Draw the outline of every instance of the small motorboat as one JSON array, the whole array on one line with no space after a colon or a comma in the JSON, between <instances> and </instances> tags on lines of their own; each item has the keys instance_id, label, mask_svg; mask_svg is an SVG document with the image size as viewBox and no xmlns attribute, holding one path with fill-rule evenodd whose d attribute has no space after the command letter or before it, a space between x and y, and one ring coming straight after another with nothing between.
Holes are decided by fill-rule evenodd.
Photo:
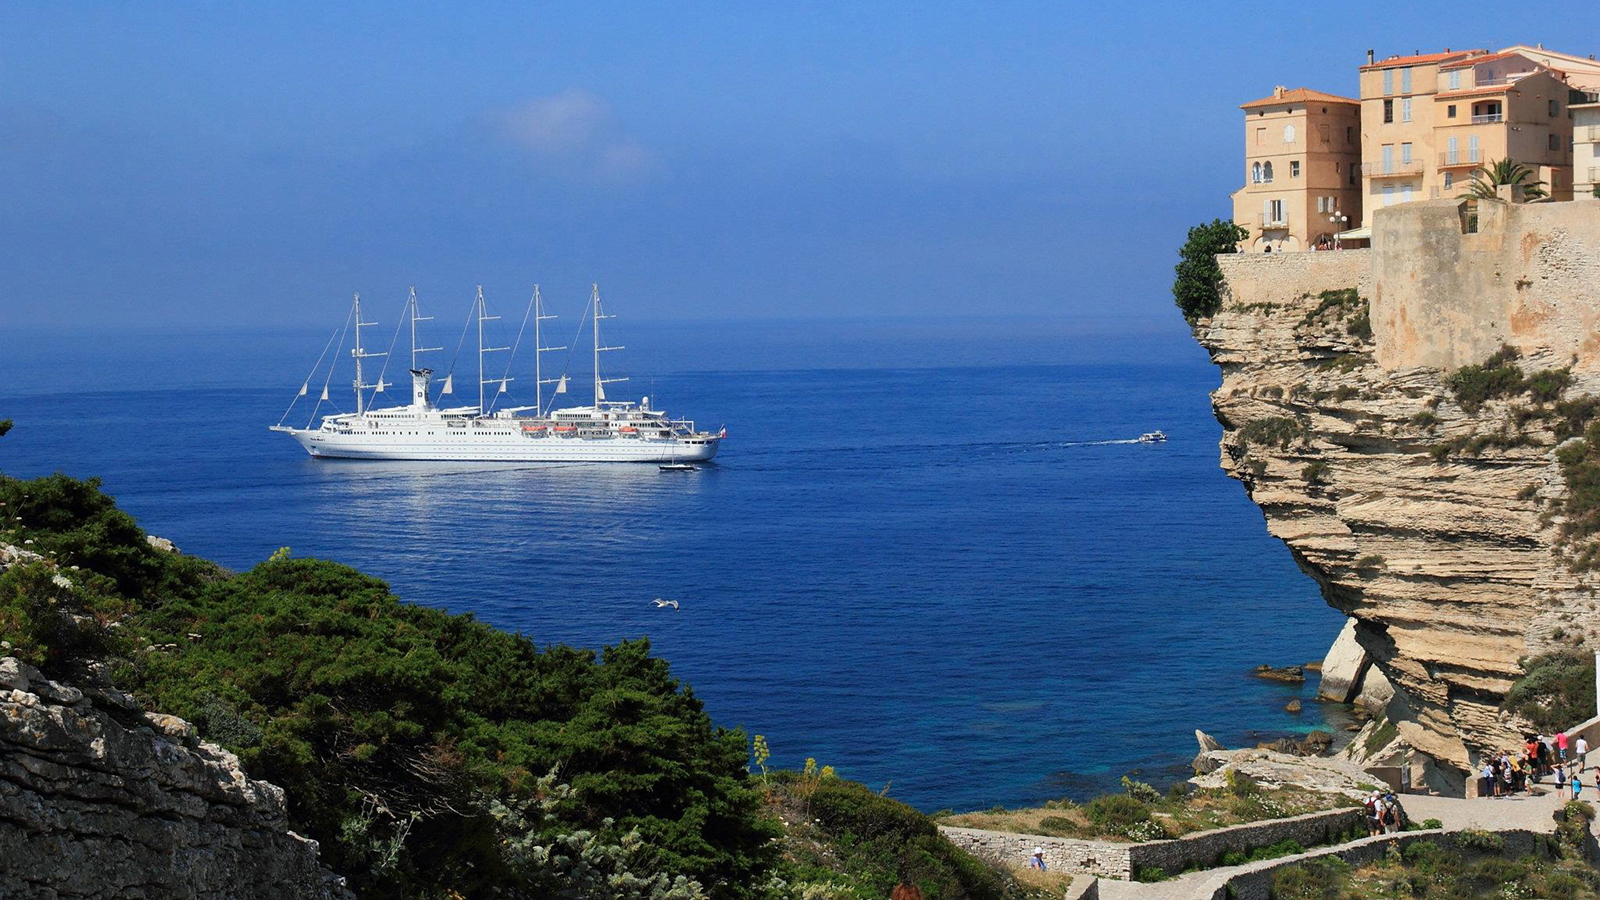
<instances>
[{"instance_id":1,"label":"small motorboat","mask_svg":"<svg viewBox=\"0 0 1600 900\"><path fill-rule=\"evenodd\" d=\"M695 465L687 463L668 463L659 465L659 470L663 472L691 472L699 470Z\"/></svg>"},{"instance_id":2,"label":"small motorboat","mask_svg":"<svg viewBox=\"0 0 1600 900\"><path fill-rule=\"evenodd\" d=\"M1137 442L1148 444L1166 442L1168 437L1160 430L1141 434Z\"/></svg>"}]
</instances>

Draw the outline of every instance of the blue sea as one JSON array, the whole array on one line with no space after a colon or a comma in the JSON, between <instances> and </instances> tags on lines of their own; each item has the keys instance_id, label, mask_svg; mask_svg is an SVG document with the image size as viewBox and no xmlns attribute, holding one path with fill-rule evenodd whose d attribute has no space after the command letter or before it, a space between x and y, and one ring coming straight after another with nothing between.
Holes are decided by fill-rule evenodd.
<instances>
[{"instance_id":1,"label":"blue sea","mask_svg":"<svg viewBox=\"0 0 1600 900\"><path fill-rule=\"evenodd\" d=\"M808 757L925 810L1011 806L1111 789L1125 772L1160 784L1184 770L1201 727L1231 746L1323 725L1333 712L1309 700L1314 690L1253 679L1251 666L1319 660L1343 623L1264 526L1260 512L1217 466L1219 430L1207 398L1220 376L1177 323L979 320L635 324L624 329L634 381L610 388L731 432L717 464L691 474L663 474L653 466L314 462L286 436L272 433L328 334L323 331L62 334L11 330L0 336L0 415L17 421L0 446L0 469L11 475L95 475L149 531L232 568L248 567L285 545L296 555L335 559L386 579L402 599L473 615L539 642L592 646L647 636L720 724L766 735L776 765L799 766ZM1126 442L1153 428L1171 435L1165 445ZM1306 713L1283 712L1287 700L1304 696ZM680 610L655 608L653 597L678 598Z\"/></svg>"}]
</instances>

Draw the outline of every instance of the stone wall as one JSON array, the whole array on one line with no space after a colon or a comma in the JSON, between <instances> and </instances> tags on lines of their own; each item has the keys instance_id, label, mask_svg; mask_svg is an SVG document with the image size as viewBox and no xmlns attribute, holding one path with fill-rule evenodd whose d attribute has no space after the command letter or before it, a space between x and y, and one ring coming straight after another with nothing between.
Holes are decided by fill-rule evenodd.
<instances>
[{"instance_id":1,"label":"stone wall","mask_svg":"<svg viewBox=\"0 0 1600 900\"><path fill-rule=\"evenodd\" d=\"M317 844L288 831L283 791L270 783L248 779L231 753L197 739L194 726L175 717L143 712L132 699L109 688L75 688L51 681L13 658L0 659L0 897L99 898L124 897L203 898L335 898L349 896L340 879L318 867Z\"/></svg>"},{"instance_id":2,"label":"stone wall","mask_svg":"<svg viewBox=\"0 0 1600 900\"><path fill-rule=\"evenodd\" d=\"M1349 830L1364 830L1364 812L1359 807L1322 812L1198 832L1170 840L1135 843L1102 842L941 826L944 836L969 853L1008 866L1025 866L1035 847L1043 850L1046 863L1054 870L1085 873L1127 880L1143 869L1159 868L1171 875L1189 868L1214 866L1226 852L1246 853L1292 839L1305 847L1330 842Z\"/></svg>"},{"instance_id":3,"label":"stone wall","mask_svg":"<svg viewBox=\"0 0 1600 900\"><path fill-rule=\"evenodd\" d=\"M1372 312L1377 362L1389 370L1423 366L1449 370L1484 360L1504 343L1528 353L1547 352L1563 361L1576 356L1575 369L1585 372L1600 371L1600 199L1557 203L1512 204L1480 200L1476 205L1476 233L1463 232L1470 214L1466 200L1420 201L1377 210L1373 215Z\"/></svg>"}]
</instances>

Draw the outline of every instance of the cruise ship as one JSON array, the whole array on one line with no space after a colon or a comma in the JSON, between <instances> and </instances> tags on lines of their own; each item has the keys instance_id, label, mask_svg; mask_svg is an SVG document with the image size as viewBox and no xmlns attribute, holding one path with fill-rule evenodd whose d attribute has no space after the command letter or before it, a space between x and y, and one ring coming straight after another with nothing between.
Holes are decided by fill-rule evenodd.
<instances>
[{"instance_id":1,"label":"cruise ship","mask_svg":"<svg viewBox=\"0 0 1600 900\"><path fill-rule=\"evenodd\" d=\"M411 332L410 403L382 408L374 404L392 385L384 380L385 367L371 384L363 380L363 362L389 354L369 351L362 342L362 330L378 323L363 321L359 293L344 329L336 332L282 420L270 429L290 435L313 457L385 460L690 463L713 460L727 434L725 427L714 433L697 429L694 423L653 408L647 396L636 402L607 399L605 385L628 379L602 377L601 354L624 348L604 346L600 337L601 322L614 316L604 314L597 285L584 312L591 330L594 372L592 405L554 408L555 399L568 392L569 376L542 379L541 354L569 348L544 346L541 324L549 319L536 288L516 341L510 348L484 345L484 325L499 316L489 316L480 286L468 327L476 320L478 405L446 406L440 402L454 394L454 373L447 375L435 394L433 370L419 364L421 355L441 348L417 346L417 323L431 318L420 316L414 290L405 307ZM323 403L330 403L331 362L320 395L304 429L284 425L298 402L311 394L311 384L336 341L341 345L334 358L343 353L343 334L353 333L355 411L328 414L313 428ZM511 361L530 320L533 326L535 404L497 408L499 401L509 395ZM502 375L494 377L484 369L490 353L511 352ZM553 385L547 406L544 385Z\"/></svg>"}]
</instances>

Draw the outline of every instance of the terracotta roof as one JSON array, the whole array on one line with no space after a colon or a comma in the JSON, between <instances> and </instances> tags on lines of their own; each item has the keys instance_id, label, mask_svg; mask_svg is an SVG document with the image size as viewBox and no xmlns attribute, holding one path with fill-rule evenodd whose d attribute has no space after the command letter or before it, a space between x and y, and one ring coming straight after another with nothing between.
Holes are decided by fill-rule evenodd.
<instances>
[{"instance_id":1,"label":"terracotta roof","mask_svg":"<svg viewBox=\"0 0 1600 900\"><path fill-rule=\"evenodd\" d=\"M1477 55L1486 54L1487 50L1479 49L1460 51L1447 51L1438 53L1391 57L1361 67L1362 71L1373 70L1397 66L1418 65L1457 59Z\"/></svg>"},{"instance_id":2,"label":"terracotta roof","mask_svg":"<svg viewBox=\"0 0 1600 900\"><path fill-rule=\"evenodd\" d=\"M1475 56L1440 66L1441 69L1455 69L1522 55L1515 51L1501 51L1501 52L1485 55ZM1536 65L1539 63L1529 60Z\"/></svg>"},{"instance_id":3,"label":"terracotta roof","mask_svg":"<svg viewBox=\"0 0 1600 900\"><path fill-rule=\"evenodd\" d=\"M1241 104L1241 109L1296 103L1325 102L1358 105L1359 101L1302 87L1286 91L1281 95L1277 95Z\"/></svg>"}]
</instances>

